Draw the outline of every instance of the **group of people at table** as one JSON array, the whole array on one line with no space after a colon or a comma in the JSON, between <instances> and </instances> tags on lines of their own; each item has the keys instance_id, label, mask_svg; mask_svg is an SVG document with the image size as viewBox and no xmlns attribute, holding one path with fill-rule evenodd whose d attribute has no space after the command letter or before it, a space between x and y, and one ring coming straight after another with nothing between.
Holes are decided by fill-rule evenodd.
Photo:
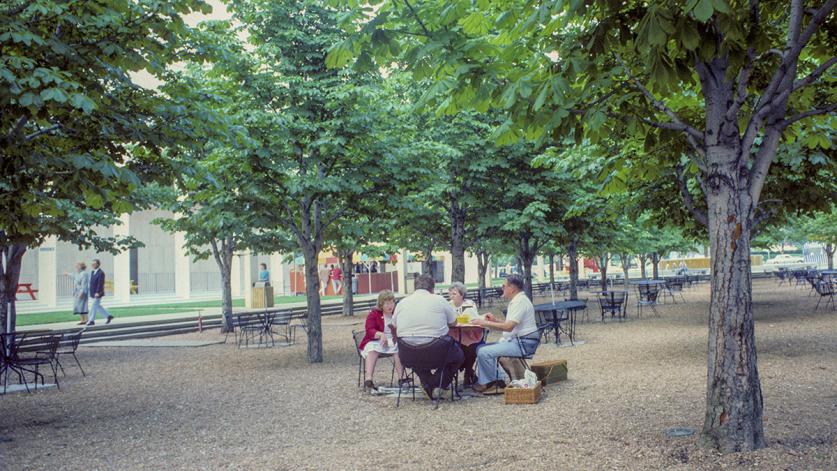
<instances>
[{"instance_id":1,"label":"group of people at table","mask_svg":"<svg viewBox=\"0 0 837 471\"><path fill-rule=\"evenodd\" d=\"M395 295L388 289L379 293L377 304L368 314L365 325L365 335L359 347L366 363L365 390L377 390L373 377L376 362L382 354L392 355L399 378L399 386L410 386L411 380L403 375L403 366L411 368L420 379L422 389L428 397L434 398L447 388L460 370L464 370L465 386L470 386L477 394L493 387L505 387L498 370L498 362L512 378L519 375L522 366L512 358L533 354L538 346L540 338L533 305L524 292L524 281L519 275L509 275L502 285L503 297L509 301L506 317L503 321L490 313L480 315L473 301L466 299L466 287L460 283L454 283L449 290L450 301L434 293L435 282L430 275L421 275L416 280L414 292L396 304ZM497 343L485 343L487 330L497 330L503 334Z\"/></svg>"}]
</instances>

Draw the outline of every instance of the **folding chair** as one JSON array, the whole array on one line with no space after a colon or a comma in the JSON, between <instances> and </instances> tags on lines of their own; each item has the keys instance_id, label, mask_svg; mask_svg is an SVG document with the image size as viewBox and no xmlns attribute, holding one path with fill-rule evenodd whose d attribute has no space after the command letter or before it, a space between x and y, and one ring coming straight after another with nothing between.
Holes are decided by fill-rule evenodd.
<instances>
[{"instance_id":1,"label":"folding chair","mask_svg":"<svg viewBox=\"0 0 837 471\"><path fill-rule=\"evenodd\" d=\"M365 376L366 369L365 360L361 354L360 343L365 335L365 331L357 331L353 330L352 335L356 348L356 352L358 356L358 379L357 384L360 388L362 376ZM395 366L394 355L392 354L379 353L379 358L387 358L392 362L392 366L390 386L394 386L394 374Z\"/></svg>"},{"instance_id":2,"label":"folding chair","mask_svg":"<svg viewBox=\"0 0 837 471\"><path fill-rule=\"evenodd\" d=\"M544 332L542 327L538 327L537 331L523 337L515 337L522 354L517 356L499 356L495 358L495 392L499 393L499 380L500 358L508 358L520 361L525 369L529 369L528 360L531 360L534 356L539 345Z\"/></svg>"},{"instance_id":3,"label":"folding chair","mask_svg":"<svg viewBox=\"0 0 837 471\"><path fill-rule=\"evenodd\" d=\"M433 337L426 337L427 343L414 344L406 341L402 338L397 339L399 352L414 350L427 350L427 355L420 361L409 359L405 360L404 354L401 356L402 374L399 380L399 384L409 377L413 385L415 385L415 369L437 370L440 380L438 388L442 389L444 378L444 374L438 371L439 368L443 368L447 366L446 364L433 364L431 357L434 357L433 353L441 353L443 346L437 342L446 342L447 354L438 356L446 359L451 349L460 347L453 339L448 337L451 340L446 340L446 337L437 338ZM458 396L458 371L454 371L451 378L451 401L454 401L456 396ZM434 406L434 410L438 409L441 394L431 398ZM400 407L400 399L403 388L399 387L396 407ZM415 401L415 386L412 388L412 397ZM434 347L437 351L433 351Z\"/></svg>"}]
</instances>

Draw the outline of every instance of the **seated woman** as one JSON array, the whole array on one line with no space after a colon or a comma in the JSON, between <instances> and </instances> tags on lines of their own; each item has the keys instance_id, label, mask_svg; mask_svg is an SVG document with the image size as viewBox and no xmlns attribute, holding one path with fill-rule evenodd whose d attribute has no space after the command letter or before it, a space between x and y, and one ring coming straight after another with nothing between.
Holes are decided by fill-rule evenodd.
<instances>
[{"instance_id":1,"label":"seated woman","mask_svg":"<svg viewBox=\"0 0 837 471\"><path fill-rule=\"evenodd\" d=\"M470 385L476 383L476 376L474 371L474 367L477 356L477 348L484 343L483 341L484 331L473 329L468 329L461 332L461 341L460 345L464 354L464 363L460 369L465 371L464 385ZM460 282L454 282L449 289L449 296L450 302L456 311L457 316L466 315L469 317L469 322L474 319L481 318L476 305L473 301L466 299L467 290L464 284ZM459 335L450 334L459 341Z\"/></svg>"},{"instance_id":2,"label":"seated woman","mask_svg":"<svg viewBox=\"0 0 837 471\"><path fill-rule=\"evenodd\" d=\"M393 355L396 371L400 379L402 368L398 354L397 344L390 328L393 312L395 308L395 298L393 292L389 290L384 290L379 293L376 307L371 310L367 317L365 325L365 335L359 347L366 364L365 373L364 390L378 390L373 381L375 365L381 354Z\"/></svg>"}]
</instances>

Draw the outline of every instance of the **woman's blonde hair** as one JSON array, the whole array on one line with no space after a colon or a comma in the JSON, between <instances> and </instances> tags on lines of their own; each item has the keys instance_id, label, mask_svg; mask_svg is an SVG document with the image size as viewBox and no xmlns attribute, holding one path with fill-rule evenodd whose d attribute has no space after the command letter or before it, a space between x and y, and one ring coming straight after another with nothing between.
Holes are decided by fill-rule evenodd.
<instances>
[{"instance_id":1,"label":"woman's blonde hair","mask_svg":"<svg viewBox=\"0 0 837 471\"><path fill-rule=\"evenodd\" d=\"M78 261L77 266L83 270L86 270L86 264L83 262L79 262Z\"/></svg>"},{"instance_id":2,"label":"woman's blonde hair","mask_svg":"<svg viewBox=\"0 0 837 471\"><path fill-rule=\"evenodd\" d=\"M395 301L395 296L392 290L385 289L379 292L377 300L377 308L383 311L383 306L386 301Z\"/></svg>"}]
</instances>

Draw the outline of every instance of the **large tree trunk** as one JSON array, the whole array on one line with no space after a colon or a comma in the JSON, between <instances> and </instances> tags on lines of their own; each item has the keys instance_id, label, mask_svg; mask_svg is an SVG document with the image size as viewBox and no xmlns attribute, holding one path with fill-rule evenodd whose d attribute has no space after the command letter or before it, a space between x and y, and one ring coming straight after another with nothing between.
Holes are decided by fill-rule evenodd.
<instances>
[{"instance_id":1,"label":"large tree trunk","mask_svg":"<svg viewBox=\"0 0 837 471\"><path fill-rule=\"evenodd\" d=\"M466 210L459 205L455 200L451 202L450 216L451 224L451 245L452 267L452 282L464 282L465 278L465 230Z\"/></svg>"},{"instance_id":2,"label":"large tree trunk","mask_svg":"<svg viewBox=\"0 0 837 471\"><path fill-rule=\"evenodd\" d=\"M318 261L319 251L315 249L313 244L307 244L303 248L303 254L305 261L305 270L306 296L308 315L307 323L308 345L308 359L309 363L319 363L323 362L322 340L321 317L321 300L319 290L319 286ZM318 246L321 244L314 244Z\"/></svg>"},{"instance_id":3,"label":"large tree trunk","mask_svg":"<svg viewBox=\"0 0 837 471\"><path fill-rule=\"evenodd\" d=\"M607 270L610 256L607 254L598 257L599 267L601 278L600 282L600 286L602 291L607 291L608 289Z\"/></svg>"},{"instance_id":4,"label":"large tree trunk","mask_svg":"<svg viewBox=\"0 0 837 471\"><path fill-rule=\"evenodd\" d=\"M27 249L26 245L17 244L0 247L0 286L0 321L0 333L14 332L16 329L16 303L15 298L21 270L22 262L22 258Z\"/></svg>"},{"instance_id":5,"label":"large tree trunk","mask_svg":"<svg viewBox=\"0 0 837 471\"><path fill-rule=\"evenodd\" d=\"M827 258L828 268L829 270L833 270L834 265L833 262L835 250L835 246L833 244L829 243L825 245L825 250Z\"/></svg>"},{"instance_id":6,"label":"large tree trunk","mask_svg":"<svg viewBox=\"0 0 837 471\"><path fill-rule=\"evenodd\" d=\"M342 314L345 316L353 316L353 300L352 279L354 275L352 262L354 250L345 250L338 253L342 267L343 299ZM361 282L359 278L357 282ZM371 276L371 274L366 275Z\"/></svg>"},{"instance_id":7,"label":"large tree trunk","mask_svg":"<svg viewBox=\"0 0 837 471\"><path fill-rule=\"evenodd\" d=\"M567 250L568 260L570 272L569 295L571 300L578 300L578 291L577 287L578 283L578 262L577 243L575 239L570 241Z\"/></svg>"},{"instance_id":8,"label":"large tree trunk","mask_svg":"<svg viewBox=\"0 0 837 471\"><path fill-rule=\"evenodd\" d=\"M640 266L641 273L641 277L644 281L647 278L646 269L647 254L642 253L638 255Z\"/></svg>"},{"instance_id":9,"label":"large tree trunk","mask_svg":"<svg viewBox=\"0 0 837 471\"><path fill-rule=\"evenodd\" d=\"M660 257L659 253L655 252L651 255L652 259L653 275L653 279L659 279L659 267Z\"/></svg>"},{"instance_id":10,"label":"large tree trunk","mask_svg":"<svg viewBox=\"0 0 837 471\"><path fill-rule=\"evenodd\" d=\"M629 277L630 259L628 254L620 254L621 264L624 277L624 290L629 292Z\"/></svg>"},{"instance_id":11,"label":"large tree trunk","mask_svg":"<svg viewBox=\"0 0 837 471\"><path fill-rule=\"evenodd\" d=\"M727 452L758 449L765 446L762 418L763 403L757 364L751 291L750 239L754 210L745 173L737 164L737 151L720 146L708 148L707 159L712 172L707 179L708 224L712 266L708 348L707 407L701 441L704 445Z\"/></svg>"},{"instance_id":12,"label":"large tree trunk","mask_svg":"<svg viewBox=\"0 0 837 471\"><path fill-rule=\"evenodd\" d=\"M563 261L563 254L559 254L561 253L555 255L557 255L558 262L557 271L562 272L563 272L564 268Z\"/></svg>"},{"instance_id":13,"label":"large tree trunk","mask_svg":"<svg viewBox=\"0 0 837 471\"><path fill-rule=\"evenodd\" d=\"M234 250L234 241L231 236L220 241L220 247L216 240L212 239L210 242L212 253L221 274L222 310L222 322L221 331L225 333L234 331L233 322L233 312L231 288L231 269Z\"/></svg>"}]
</instances>

